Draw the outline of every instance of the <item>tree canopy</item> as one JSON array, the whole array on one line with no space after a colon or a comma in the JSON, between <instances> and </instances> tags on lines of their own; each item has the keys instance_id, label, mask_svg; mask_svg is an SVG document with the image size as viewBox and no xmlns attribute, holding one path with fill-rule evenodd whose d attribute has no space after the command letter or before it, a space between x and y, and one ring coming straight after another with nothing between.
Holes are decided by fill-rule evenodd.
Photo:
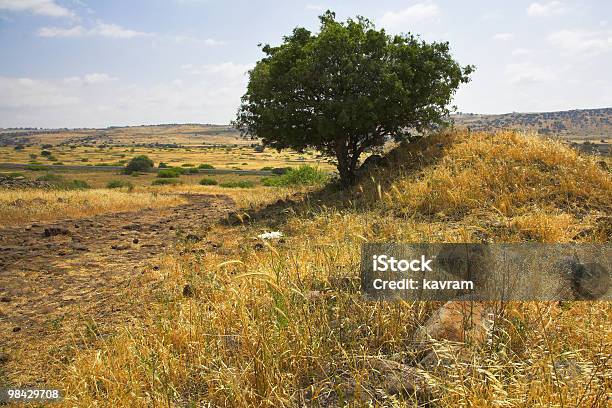
<instances>
[{"instance_id":1,"label":"tree canopy","mask_svg":"<svg viewBox=\"0 0 612 408\"><path fill-rule=\"evenodd\" d=\"M261 47L265 55L249 73L249 83L234 123L244 134L261 138L264 145L278 149L291 148L296 149L315 148L335 160L342 182L349 185L354 179L360 155L368 149L383 145L387 139L406 140L415 132L422 132L442 123L450 111L448 107L459 84L468 82L473 66L460 66L451 56L448 42L426 42L411 34L389 35L383 29L379 30L366 18L360 17L342 22L336 21L335 13L328 11L320 17L321 25L319 33L315 34L305 28L298 27L277 46L265 45Z\"/></svg>"}]
</instances>

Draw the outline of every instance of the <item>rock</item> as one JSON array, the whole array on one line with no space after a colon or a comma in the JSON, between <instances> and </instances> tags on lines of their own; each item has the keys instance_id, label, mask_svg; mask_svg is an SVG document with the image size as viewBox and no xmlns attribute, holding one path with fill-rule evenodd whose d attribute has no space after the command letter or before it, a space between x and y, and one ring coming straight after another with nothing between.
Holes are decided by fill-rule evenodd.
<instances>
[{"instance_id":1,"label":"rock","mask_svg":"<svg viewBox=\"0 0 612 408\"><path fill-rule=\"evenodd\" d=\"M3 296L1 297L0 298L0 302L7 303L11 301L12 299L8 296Z\"/></svg>"},{"instance_id":2,"label":"rock","mask_svg":"<svg viewBox=\"0 0 612 408\"><path fill-rule=\"evenodd\" d=\"M60 235L69 235L70 231L64 228L58 227L48 227L50 228L45 228L43 235L44 237L48 237Z\"/></svg>"},{"instance_id":3,"label":"rock","mask_svg":"<svg viewBox=\"0 0 612 408\"><path fill-rule=\"evenodd\" d=\"M8 354L4 353L0 353L0 364L1 364L5 363L9 361L9 357Z\"/></svg>"},{"instance_id":4,"label":"rock","mask_svg":"<svg viewBox=\"0 0 612 408\"><path fill-rule=\"evenodd\" d=\"M21 327L17 326L15 327L13 327L12 331L13 333L17 333L17 332L21 331Z\"/></svg>"},{"instance_id":5,"label":"rock","mask_svg":"<svg viewBox=\"0 0 612 408\"><path fill-rule=\"evenodd\" d=\"M226 218L226 223L231 226L237 225L244 224L244 222L250 218L248 214L244 213L240 214L236 212L229 212Z\"/></svg>"},{"instance_id":6,"label":"rock","mask_svg":"<svg viewBox=\"0 0 612 408\"><path fill-rule=\"evenodd\" d=\"M120 250L126 250L131 248L132 247L128 244L120 244L118 245L116 244L111 246L111 249Z\"/></svg>"},{"instance_id":7,"label":"rock","mask_svg":"<svg viewBox=\"0 0 612 408\"><path fill-rule=\"evenodd\" d=\"M262 250L263 250L264 246L262 243L257 243L254 245L254 249L259 251Z\"/></svg>"},{"instance_id":8,"label":"rock","mask_svg":"<svg viewBox=\"0 0 612 408\"><path fill-rule=\"evenodd\" d=\"M134 238L132 242L135 244L138 244L139 243L139 239L138 238Z\"/></svg>"},{"instance_id":9,"label":"rock","mask_svg":"<svg viewBox=\"0 0 612 408\"><path fill-rule=\"evenodd\" d=\"M182 293L184 297L193 297L195 293L193 288L191 285L187 284L185 284L185 285L183 288Z\"/></svg>"},{"instance_id":10,"label":"rock","mask_svg":"<svg viewBox=\"0 0 612 408\"><path fill-rule=\"evenodd\" d=\"M197 243L197 242L201 241L201 237L197 236L199 235L192 234L188 234L185 238L185 241L193 243Z\"/></svg>"},{"instance_id":11,"label":"rock","mask_svg":"<svg viewBox=\"0 0 612 408\"><path fill-rule=\"evenodd\" d=\"M430 317L425 324L417 329L413 337L413 343L419 347L429 348L433 341L448 341L458 343L483 343L488 339L493 323L490 314L492 311L482 302L459 300L454 300L448 302L435 312Z\"/></svg>"},{"instance_id":12,"label":"rock","mask_svg":"<svg viewBox=\"0 0 612 408\"><path fill-rule=\"evenodd\" d=\"M377 167L386 167L388 164L388 159L382 157L382 156L374 154L365 159L365 160L359 168L358 171L359 174L363 174L368 172Z\"/></svg>"},{"instance_id":13,"label":"rock","mask_svg":"<svg viewBox=\"0 0 612 408\"><path fill-rule=\"evenodd\" d=\"M89 250L87 246L79 244L74 244L70 247L74 250L79 251L87 251Z\"/></svg>"},{"instance_id":14,"label":"rock","mask_svg":"<svg viewBox=\"0 0 612 408\"><path fill-rule=\"evenodd\" d=\"M606 162L602 160L603 161L598 161L597 163L601 169L606 170L604 171L609 171L609 168Z\"/></svg>"},{"instance_id":15,"label":"rock","mask_svg":"<svg viewBox=\"0 0 612 408\"><path fill-rule=\"evenodd\" d=\"M127 230L136 231L140 231L142 228L141 224L133 223L131 224L130 224L123 226L123 229Z\"/></svg>"}]
</instances>

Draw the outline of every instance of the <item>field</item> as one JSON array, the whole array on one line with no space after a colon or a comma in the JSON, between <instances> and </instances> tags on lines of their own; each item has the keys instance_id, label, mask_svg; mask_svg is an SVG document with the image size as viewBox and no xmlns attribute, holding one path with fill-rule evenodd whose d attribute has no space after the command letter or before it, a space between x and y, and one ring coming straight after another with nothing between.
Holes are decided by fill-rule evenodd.
<instances>
[{"instance_id":1,"label":"field","mask_svg":"<svg viewBox=\"0 0 612 408\"><path fill-rule=\"evenodd\" d=\"M256 174L183 174L178 185L153 186L158 174L123 175L114 170L53 170L53 174L86 181L93 189L52 191L33 187L18 190L3 188L0 193L0 221L13 227L4 236L6 273L0 280L5 302L1 303L0 384L60 384L67 394L62 406L264 406L494 406L606 406L612 387L612 329L609 323L612 307L609 302L518 302L496 305L495 324L485 341L470 337L468 330L458 339L433 338L427 345L415 343L417 334L440 303L367 302L359 291L360 245L365 242L609 242L612 235L612 183L609 158L583 154L559 142L513 131L470 132L445 131L388 151L389 166L373 169L348 191L341 191L333 182L271 188ZM209 163L218 168L256 169L312 164L328 172L332 167L318 159L316 153L253 153L250 146L226 146L217 149L110 146L102 149L82 146L71 147L58 139L49 150L64 163L116 163L140 154L174 165ZM1 162L26 163L42 149L39 143L15 152L14 146L2 146ZM37 283L40 293L55 293L51 305L16 283ZM36 180L48 171L23 170L25 180ZM257 236L270 231L282 232L281 239L265 240ZM132 183L116 190L105 188L113 179ZM215 179L219 185L199 185L203 176ZM28 242L37 252L33 258L19 242ZM26 356L37 362L25 367L21 362ZM247 188L234 188L242 180Z\"/></svg>"}]
</instances>

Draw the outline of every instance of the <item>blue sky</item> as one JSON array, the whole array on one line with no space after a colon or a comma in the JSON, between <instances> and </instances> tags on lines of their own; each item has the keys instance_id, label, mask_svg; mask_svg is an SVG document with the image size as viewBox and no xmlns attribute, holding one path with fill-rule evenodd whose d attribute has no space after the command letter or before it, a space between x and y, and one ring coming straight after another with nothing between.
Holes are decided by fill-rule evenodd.
<instances>
[{"instance_id":1,"label":"blue sky","mask_svg":"<svg viewBox=\"0 0 612 408\"><path fill-rule=\"evenodd\" d=\"M461 64L474 64L477 68L472 81L460 89L454 102L462 112L499 113L515 111L541 111L612 106L612 1L531 0L527 1L461 1L439 0L318 1L124 0L0 0L0 127L30 126L41 127L104 127L114 125L196 122L203 123L227 123L233 118L246 85L246 71L262 56L257 43L276 44L297 25L317 30L319 14L326 9L334 10L341 19L362 14L391 33L410 31L421 35L424 39L449 41L454 56Z\"/></svg>"}]
</instances>

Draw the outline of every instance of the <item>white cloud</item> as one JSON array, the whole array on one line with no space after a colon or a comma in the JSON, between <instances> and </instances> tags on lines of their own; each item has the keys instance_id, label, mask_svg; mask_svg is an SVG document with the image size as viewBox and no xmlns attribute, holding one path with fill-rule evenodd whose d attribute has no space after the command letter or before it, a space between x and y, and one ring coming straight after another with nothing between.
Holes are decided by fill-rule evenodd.
<instances>
[{"instance_id":1,"label":"white cloud","mask_svg":"<svg viewBox=\"0 0 612 408\"><path fill-rule=\"evenodd\" d=\"M493 36L494 41L495 40L506 41L511 39L514 38L514 34L505 32L506 33L498 33Z\"/></svg>"},{"instance_id":2,"label":"white cloud","mask_svg":"<svg viewBox=\"0 0 612 408\"><path fill-rule=\"evenodd\" d=\"M524 48L515 48L511 53L512 56L519 56L517 57L530 55L534 52L532 50Z\"/></svg>"},{"instance_id":3,"label":"white cloud","mask_svg":"<svg viewBox=\"0 0 612 408\"><path fill-rule=\"evenodd\" d=\"M505 73L511 84L515 85L526 86L534 85L535 84L554 80L558 77L550 68L542 66L529 62L524 62L522 63L516 63L510 64L505 68Z\"/></svg>"},{"instance_id":4,"label":"white cloud","mask_svg":"<svg viewBox=\"0 0 612 408\"><path fill-rule=\"evenodd\" d=\"M550 34L547 38L549 43L563 52L564 54L573 56L576 55L593 56L612 51L612 30L600 31L576 30L563 30Z\"/></svg>"},{"instance_id":5,"label":"white cloud","mask_svg":"<svg viewBox=\"0 0 612 408\"><path fill-rule=\"evenodd\" d=\"M72 77L49 80L43 79L0 77L0 126L73 127L103 127L111 125L124 125L197 122L208 123L228 123L233 118L248 81L246 73L253 65L225 62L220 64L188 65L181 67L184 75L178 75L170 80L149 84L128 84L105 73L93 73Z\"/></svg>"},{"instance_id":6,"label":"white cloud","mask_svg":"<svg viewBox=\"0 0 612 408\"><path fill-rule=\"evenodd\" d=\"M560 1L553 0L545 3L532 3L528 6L527 11L528 16L537 17L541 16L544 17L561 14L567 11L567 7Z\"/></svg>"},{"instance_id":7,"label":"white cloud","mask_svg":"<svg viewBox=\"0 0 612 408\"><path fill-rule=\"evenodd\" d=\"M7 10L17 12L29 12L35 14L53 17L62 17L75 18L76 16L74 12L57 4L54 0L0 0L0 10Z\"/></svg>"},{"instance_id":8,"label":"white cloud","mask_svg":"<svg viewBox=\"0 0 612 408\"><path fill-rule=\"evenodd\" d=\"M29 78L22 78L0 77L0 92L3 96L0 100L0 108L12 109L19 108L31 109L34 108L53 108L63 106L73 106L79 103L79 98L75 96L64 93L60 84L49 81L37 80Z\"/></svg>"},{"instance_id":9,"label":"white cloud","mask_svg":"<svg viewBox=\"0 0 612 408\"><path fill-rule=\"evenodd\" d=\"M439 6L431 2L427 1L425 2L417 3L405 9L394 12L393 11L387 12L381 17L379 21L382 26L391 29L406 29L407 32L409 28L409 25L431 19L440 15L440 10Z\"/></svg>"},{"instance_id":10,"label":"white cloud","mask_svg":"<svg viewBox=\"0 0 612 408\"><path fill-rule=\"evenodd\" d=\"M154 35L151 33L141 32L129 29L127 29L115 24L109 24L98 21L94 27L87 29L79 25L68 28L56 27L43 27L38 30L37 35L41 37L74 37L97 36L122 39L128 39L136 37L150 36Z\"/></svg>"},{"instance_id":11,"label":"white cloud","mask_svg":"<svg viewBox=\"0 0 612 408\"><path fill-rule=\"evenodd\" d=\"M111 76L105 73L90 73L92 74L87 74L83 76L76 76L65 78L63 82L67 84L71 84L82 85L84 84L89 85L103 83L116 80L117 78Z\"/></svg>"}]
</instances>

